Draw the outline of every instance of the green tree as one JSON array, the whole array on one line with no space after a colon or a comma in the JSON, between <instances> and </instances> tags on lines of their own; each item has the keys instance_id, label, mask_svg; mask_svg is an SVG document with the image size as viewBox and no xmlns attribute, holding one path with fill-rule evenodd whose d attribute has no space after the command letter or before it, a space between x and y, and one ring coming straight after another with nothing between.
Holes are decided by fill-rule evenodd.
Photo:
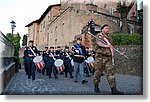
<instances>
[{"instance_id":1,"label":"green tree","mask_svg":"<svg viewBox=\"0 0 150 102\"><path fill-rule=\"evenodd\" d=\"M28 45L27 44L27 35L24 35L23 38L22 42L22 46Z\"/></svg>"},{"instance_id":2,"label":"green tree","mask_svg":"<svg viewBox=\"0 0 150 102\"><path fill-rule=\"evenodd\" d=\"M119 14L120 12L120 16L122 23L122 27L121 32L124 33L128 33L129 31L127 22L127 18L128 14L133 6L134 4L134 0L132 0L130 4L129 3L129 7L128 5L127 7L126 0L119 0L118 4L116 9Z\"/></svg>"},{"instance_id":3,"label":"green tree","mask_svg":"<svg viewBox=\"0 0 150 102\"><path fill-rule=\"evenodd\" d=\"M18 57L19 55L20 41L21 38L19 33L16 34L16 35L9 33L6 34L6 35L9 40L14 44L14 56Z\"/></svg>"}]
</instances>

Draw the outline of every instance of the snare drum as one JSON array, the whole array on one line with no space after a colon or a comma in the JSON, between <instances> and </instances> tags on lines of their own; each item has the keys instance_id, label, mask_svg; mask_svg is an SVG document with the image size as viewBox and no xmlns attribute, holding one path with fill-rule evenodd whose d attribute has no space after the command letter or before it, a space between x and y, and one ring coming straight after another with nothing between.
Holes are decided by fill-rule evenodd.
<instances>
[{"instance_id":1,"label":"snare drum","mask_svg":"<svg viewBox=\"0 0 150 102\"><path fill-rule=\"evenodd\" d=\"M71 63L72 67L74 67L74 63L72 58Z\"/></svg>"},{"instance_id":2,"label":"snare drum","mask_svg":"<svg viewBox=\"0 0 150 102\"><path fill-rule=\"evenodd\" d=\"M94 68L94 58L92 57L88 57L86 61L89 65L91 67L89 68Z\"/></svg>"},{"instance_id":3,"label":"snare drum","mask_svg":"<svg viewBox=\"0 0 150 102\"><path fill-rule=\"evenodd\" d=\"M63 60L62 59L58 59L54 62L54 66L55 65L58 72L63 72L65 68L63 64Z\"/></svg>"},{"instance_id":4,"label":"snare drum","mask_svg":"<svg viewBox=\"0 0 150 102\"><path fill-rule=\"evenodd\" d=\"M33 60L33 61L35 64L37 69L43 69L45 66L45 64L42 57L40 56L36 56Z\"/></svg>"}]
</instances>

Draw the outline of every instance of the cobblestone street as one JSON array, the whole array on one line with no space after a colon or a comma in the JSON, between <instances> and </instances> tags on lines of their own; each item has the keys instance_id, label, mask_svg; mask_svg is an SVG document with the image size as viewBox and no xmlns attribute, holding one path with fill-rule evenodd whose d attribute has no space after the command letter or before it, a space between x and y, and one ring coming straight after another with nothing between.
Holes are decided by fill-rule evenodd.
<instances>
[{"instance_id":1,"label":"cobblestone street","mask_svg":"<svg viewBox=\"0 0 150 102\"><path fill-rule=\"evenodd\" d=\"M20 73L15 74L13 78L11 80L3 93L3 94L10 95L19 95L17 94L29 95L33 94L34 95L53 95L51 94L58 95L64 94L83 95L95 95L98 93L95 93L93 89L93 85L92 80L93 80L93 76L89 77L87 77L88 83L87 83L83 85L79 76L77 77L79 78L78 83L75 83L74 80L69 77L67 78L66 79L64 75L58 75L59 78L55 80L53 76L50 80L48 77L48 76L37 73L36 74L36 80L34 81L30 80L32 79L27 79L27 77L25 74L25 73L24 69L20 69L19 72ZM121 91L122 91L126 94L142 94L143 89L142 91L143 86L142 85L142 77L132 76L126 75L122 75L118 74L116 75L117 81L117 88ZM100 87L101 93L99 94L104 95L110 95L110 90L105 74L103 77L102 75Z\"/></svg>"}]
</instances>

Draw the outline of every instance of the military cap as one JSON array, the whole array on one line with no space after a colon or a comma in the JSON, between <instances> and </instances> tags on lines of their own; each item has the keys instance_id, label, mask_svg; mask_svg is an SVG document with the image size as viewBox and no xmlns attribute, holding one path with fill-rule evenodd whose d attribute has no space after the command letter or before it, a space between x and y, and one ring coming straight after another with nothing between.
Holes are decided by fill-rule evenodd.
<instances>
[{"instance_id":1,"label":"military cap","mask_svg":"<svg viewBox=\"0 0 150 102\"><path fill-rule=\"evenodd\" d=\"M34 41L32 40L30 40L29 43L34 43Z\"/></svg>"},{"instance_id":2,"label":"military cap","mask_svg":"<svg viewBox=\"0 0 150 102\"><path fill-rule=\"evenodd\" d=\"M102 26L101 29L101 30L105 27L109 25L107 24L106 24Z\"/></svg>"},{"instance_id":3,"label":"military cap","mask_svg":"<svg viewBox=\"0 0 150 102\"><path fill-rule=\"evenodd\" d=\"M65 46L65 49L69 49L69 46Z\"/></svg>"},{"instance_id":4,"label":"military cap","mask_svg":"<svg viewBox=\"0 0 150 102\"><path fill-rule=\"evenodd\" d=\"M82 40L82 38L80 37L78 37L77 40Z\"/></svg>"},{"instance_id":5,"label":"military cap","mask_svg":"<svg viewBox=\"0 0 150 102\"><path fill-rule=\"evenodd\" d=\"M54 49L54 46L51 46L50 49Z\"/></svg>"},{"instance_id":6,"label":"military cap","mask_svg":"<svg viewBox=\"0 0 150 102\"><path fill-rule=\"evenodd\" d=\"M57 48L62 48L59 46L57 46Z\"/></svg>"}]
</instances>

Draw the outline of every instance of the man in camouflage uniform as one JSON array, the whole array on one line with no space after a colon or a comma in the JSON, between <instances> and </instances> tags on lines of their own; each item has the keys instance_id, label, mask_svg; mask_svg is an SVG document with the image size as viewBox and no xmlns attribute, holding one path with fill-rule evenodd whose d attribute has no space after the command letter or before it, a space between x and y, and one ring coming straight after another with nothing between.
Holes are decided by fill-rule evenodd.
<instances>
[{"instance_id":1,"label":"man in camouflage uniform","mask_svg":"<svg viewBox=\"0 0 150 102\"><path fill-rule=\"evenodd\" d=\"M100 82L101 74L103 70L106 72L107 79L111 88L111 94L124 94L116 89L116 84L115 73L114 69L112 65L112 60L113 52L111 50L110 46L105 46L107 45L107 41L103 40L106 44L106 45L102 43L98 40L96 40L95 48L97 52L96 51L95 61L95 65L94 63L95 67L94 80L93 84L94 82L94 91L98 93L100 93L99 87L98 87ZM104 39L104 37L108 39L108 40L112 45L111 40L112 39L108 36L109 34L109 29L108 25L103 25L101 29L102 33L95 35L101 39Z\"/></svg>"}]
</instances>

